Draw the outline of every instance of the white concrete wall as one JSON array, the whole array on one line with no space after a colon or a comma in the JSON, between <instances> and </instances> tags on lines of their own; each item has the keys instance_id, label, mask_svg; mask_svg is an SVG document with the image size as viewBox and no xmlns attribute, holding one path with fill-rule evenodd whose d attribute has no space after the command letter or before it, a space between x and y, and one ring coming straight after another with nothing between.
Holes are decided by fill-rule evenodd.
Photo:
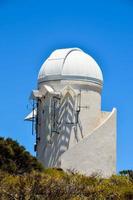
<instances>
[{"instance_id":1,"label":"white concrete wall","mask_svg":"<svg viewBox=\"0 0 133 200\"><path fill-rule=\"evenodd\" d=\"M54 167L56 166L61 167L60 162L60 156L68 149L75 145L93 130L100 122L101 96L99 92L92 90L92 87L78 84L74 84L77 86L70 85L76 93L81 95L81 102L80 106L81 106L78 119L79 120L77 124L71 124L76 122L77 97L75 95L72 91L67 91L67 87L65 91L64 91L63 87L59 88L62 92L62 96L60 102L60 108L58 113L56 113L57 121L59 125L58 126L59 134L52 132L53 115L51 101L51 96L47 94L45 98L42 98L39 103L38 110L39 125L38 123L38 134L40 137L40 141L38 141L37 150L37 156L40 161L47 167ZM57 86L56 89L57 92Z\"/></svg>"},{"instance_id":2,"label":"white concrete wall","mask_svg":"<svg viewBox=\"0 0 133 200\"><path fill-rule=\"evenodd\" d=\"M78 82L70 81L72 82L62 81L55 81L53 82L46 83L53 87L55 91L62 92L59 109L56 113L59 134L52 131L53 117L53 104L51 104L51 96L47 93L45 97L39 102L38 111L39 124L38 125L38 134L40 137L40 141L38 141L37 150L37 158L43 163L45 167L60 167L64 169L75 169L82 173L86 173L88 175L99 170L104 176L108 176L115 172L115 151L116 153L115 144L116 127L115 116L115 110L110 114L105 112L101 112L101 96L100 92L101 90L100 86L77 81ZM77 102L74 92L68 91L66 85L72 87L76 94L81 94L81 106L79 114L79 122L76 124L71 124L75 122L76 114L74 110L76 109ZM39 87L39 91L43 85L42 83ZM65 87L66 92L62 89Z\"/></svg>"},{"instance_id":3,"label":"white concrete wall","mask_svg":"<svg viewBox=\"0 0 133 200\"><path fill-rule=\"evenodd\" d=\"M61 157L61 167L66 170L68 169L75 170L79 172L84 174L89 175L93 173L97 173L97 172L104 177L106 177L111 176L111 175L116 173L116 111L114 108L113 110L110 114L109 116L107 113L107 118L102 122L100 126L99 126L88 136L81 141L76 145L70 149L65 152Z\"/></svg>"}]
</instances>

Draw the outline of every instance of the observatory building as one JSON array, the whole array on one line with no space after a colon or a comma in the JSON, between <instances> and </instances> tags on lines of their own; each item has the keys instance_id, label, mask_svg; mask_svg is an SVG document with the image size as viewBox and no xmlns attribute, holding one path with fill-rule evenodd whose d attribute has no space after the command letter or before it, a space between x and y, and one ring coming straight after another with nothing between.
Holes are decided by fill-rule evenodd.
<instances>
[{"instance_id":1,"label":"observatory building","mask_svg":"<svg viewBox=\"0 0 133 200\"><path fill-rule=\"evenodd\" d=\"M100 68L94 59L78 48L70 48L66 49L59 49L54 51L47 59L41 67L38 77L38 86L37 90L33 90L30 97L33 101L33 111L24 119L31 120L36 133L36 140L35 149L38 160L42 162L45 167L52 167L61 168L65 170L74 170L83 174L90 175L93 173L99 173L104 177L108 177L116 172L116 110L114 107L111 112L101 111L101 94L103 83L103 76Z\"/></svg>"}]
</instances>

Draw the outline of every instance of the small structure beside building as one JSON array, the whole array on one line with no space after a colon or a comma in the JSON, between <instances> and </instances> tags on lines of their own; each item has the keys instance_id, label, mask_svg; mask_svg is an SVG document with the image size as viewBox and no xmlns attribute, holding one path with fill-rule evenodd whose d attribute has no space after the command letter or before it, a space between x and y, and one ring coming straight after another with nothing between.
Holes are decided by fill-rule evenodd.
<instances>
[{"instance_id":1,"label":"small structure beside building","mask_svg":"<svg viewBox=\"0 0 133 200\"><path fill-rule=\"evenodd\" d=\"M33 90L31 96L34 102L33 111L24 119L28 120L32 120L36 130L36 142L35 149L38 160L42 162L45 167L54 167L61 168L65 170L74 170L83 174L89 175L93 173L99 173L104 177L108 177L116 172L116 110L114 107L111 112L101 111L101 94L103 83L103 76L100 68L93 58L78 48L70 48L66 49L60 49L53 52L44 63L41 68L38 77L38 86L37 90Z\"/></svg>"}]
</instances>

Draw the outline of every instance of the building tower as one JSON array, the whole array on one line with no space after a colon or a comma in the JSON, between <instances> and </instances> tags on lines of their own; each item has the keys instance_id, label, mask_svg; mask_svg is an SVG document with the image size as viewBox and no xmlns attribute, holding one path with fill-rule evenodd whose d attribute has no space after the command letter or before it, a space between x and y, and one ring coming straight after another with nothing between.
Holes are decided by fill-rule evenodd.
<instances>
[{"instance_id":1,"label":"building tower","mask_svg":"<svg viewBox=\"0 0 133 200\"><path fill-rule=\"evenodd\" d=\"M114 109L110 112L101 111L101 93L103 82L103 76L100 68L93 58L78 48L70 48L66 49L60 49L53 52L44 63L41 68L38 77L38 89L32 91L31 97L35 103L33 110L25 119L35 121L36 135L36 144L35 148L38 160L42 162L45 167L54 167L61 168L65 170L75 170L78 172L88 175L95 173L99 173L104 177L108 177L116 172L116 109Z\"/></svg>"}]
</instances>

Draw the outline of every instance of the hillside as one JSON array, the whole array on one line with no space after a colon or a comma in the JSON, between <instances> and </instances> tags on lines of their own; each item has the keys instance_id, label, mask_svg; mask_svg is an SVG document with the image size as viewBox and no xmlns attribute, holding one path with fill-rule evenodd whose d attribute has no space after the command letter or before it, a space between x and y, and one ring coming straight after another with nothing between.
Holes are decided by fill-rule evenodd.
<instances>
[{"instance_id":1,"label":"hillside","mask_svg":"<svg viewBox=\"0 0 133 200\"><path fill-rule=\"evenodd\" d=\"M100 178L98 175L93 175L88 177L78 174L72 172L68 174L64 172L60 169L44 169L38 161L26 151L24 147L20 146L16 141L9 139L0 138L0 200L68 200L66 199L75 200L114 200L133 200L133 181L132 176L127 176L128 173L123 171L121 175L115 175L107 179Z\"/></svg>"},{"instance_id":2,"label":"hillside","mask_svg":"<svg viewBox=\"0 0 133 200\"><path fill-rule=\"evenodd\" d=\"M26 172L30 172L33 170L42 171L43 169L42 165L39 163L35 157L31 156L29 152L25 150L25 148L17 143L19 142L13 140L10 138L5 139L1 137L0 138L0 169L3 171L10 172L8 173L15 174L22 174Z\"/></svg>"}]
</instances>

